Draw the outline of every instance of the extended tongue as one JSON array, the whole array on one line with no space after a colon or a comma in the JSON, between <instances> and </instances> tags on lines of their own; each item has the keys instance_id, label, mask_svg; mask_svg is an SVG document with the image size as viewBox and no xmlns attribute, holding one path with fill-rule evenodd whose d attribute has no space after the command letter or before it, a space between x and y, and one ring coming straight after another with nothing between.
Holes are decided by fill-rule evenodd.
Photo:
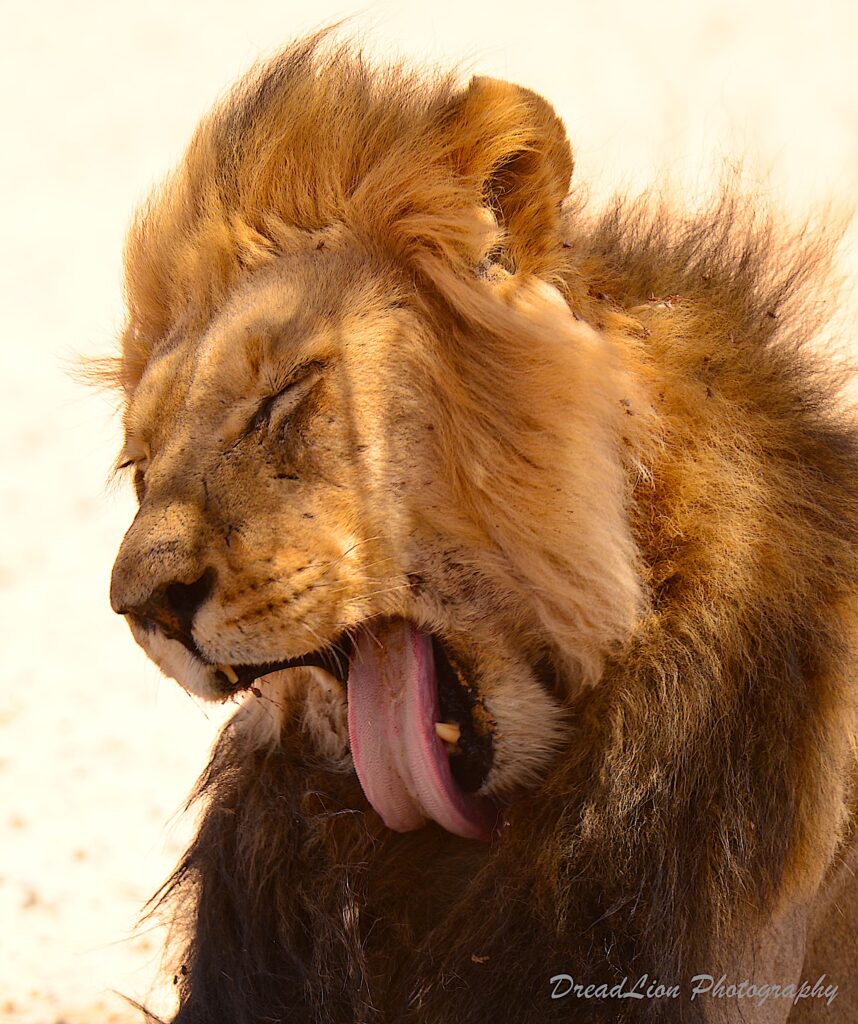
<instances>
[{"instance_id":1,"label":"extended tongue","mask_svg":"<svg viewBox=\"0 0 858 1024\"><path fill-rule=\"evenodd\" d=\"M349 729L353 762L365 795L389 828L402 832L415 830L431 819L458 836L488 841L497 821L497 809L490 800L464 793L453 779L443 741L436 735L435 724L438 718L438 700L431 637L403 619L392 619L363 632L355 639L348 679Z\"/></svg>"}]
</instances>

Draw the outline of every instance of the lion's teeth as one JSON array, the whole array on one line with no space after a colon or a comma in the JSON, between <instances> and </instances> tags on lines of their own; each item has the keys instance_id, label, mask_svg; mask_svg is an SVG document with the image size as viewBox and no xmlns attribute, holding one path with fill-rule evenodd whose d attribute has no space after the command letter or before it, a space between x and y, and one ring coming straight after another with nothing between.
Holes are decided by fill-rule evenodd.
<instances>
[{"instance_id":1,"label":"lion's teeth","mask_svg":"<svg viewBox=\"0 0 858 1024\"><path fill-rule=\"evenodd\" d=\"M216 669L227 678L231 685L236 685L239 681L239 677L232 666L224 664L217 664Z\"/></svg>"},{"instance_id":2,"label":"lion's teeth","mask_svg":"<svg viewBox=\"0 0 858 1024\"><path fill-rule=\"evenodd\" d=\"M461 734L460 728L455 723L435 722L435 730L438 737L447 743L455 744L459 741Z\"/></svg>"}]
</instances>

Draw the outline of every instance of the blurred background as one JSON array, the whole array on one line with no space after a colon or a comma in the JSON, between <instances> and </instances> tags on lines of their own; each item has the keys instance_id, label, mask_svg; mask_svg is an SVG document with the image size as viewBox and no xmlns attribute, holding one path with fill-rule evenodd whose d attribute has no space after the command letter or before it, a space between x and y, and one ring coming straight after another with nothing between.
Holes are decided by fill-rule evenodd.
<instances>
[{"instance_id":1,"label":"blurred background","mask_svg":"<svg viewBox=\"0 0 858 1024\"><path fill-rule=\"evenodd\" d=\"M327 0L242 0L149 0L144 4L91 0L76 4L47 0L3 9L0 151L2 364L0 368L0 621L3 679L0 700L0 1020L25 1024L120 1024L141 1019L116 991L170 1013L170 984L154 987L163 934L149 925L132 930L141 907L173 867L193 824L176 815L227 712L191 700L146 661L107 602L112 558L134 511L130 489L107 488L107 473L121 442L112 398L86 389L69 376L78 356L108 353L121 323L121 245L133 208L178 158L199 117L251 62L299 34L356 11ZM696 194L740 156L750 185L796 219L825 205L842 214L858 199L858 8L853 0L740 0L657 0L653 3L532 0L488 5L438 0L433 4L368 3L351 25L378 59L405 58L513 79L546 95L565 119L577 157L576 175L597 201L619 187L637 190L660 178L678 193ZM839 272L853 281L858 263L853 230L838 254Z\"/></svg>"}]
</instances>

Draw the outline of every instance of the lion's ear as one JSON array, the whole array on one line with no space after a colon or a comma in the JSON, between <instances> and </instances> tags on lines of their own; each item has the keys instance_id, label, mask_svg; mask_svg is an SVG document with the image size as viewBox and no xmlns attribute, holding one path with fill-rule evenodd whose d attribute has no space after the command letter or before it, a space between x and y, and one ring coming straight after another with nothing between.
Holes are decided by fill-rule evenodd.
<instances>
[{"instance_id":1,"label":"lion's ear","mask_svg":"<svg viewBox=\"0 0 858 1024\"><path fill-rule=\"evenodd\" d=\"M560 244L559 205L568 192L573 167L573 157L563 124L549 103L531 91L510 83L485 77L474 77L466 88L452 99L446 111L446 123L453 161L458 171L473 181L482 201L493 211L506 235L505 248L509 270L540 274L550 262L547 258Z\"/></svg>"}]
</instances>

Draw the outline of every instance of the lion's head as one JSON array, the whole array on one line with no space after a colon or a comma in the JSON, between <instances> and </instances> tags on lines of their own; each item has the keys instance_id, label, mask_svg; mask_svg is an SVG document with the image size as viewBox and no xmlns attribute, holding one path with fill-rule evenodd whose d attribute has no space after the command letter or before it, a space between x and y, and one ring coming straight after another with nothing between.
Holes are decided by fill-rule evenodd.
<instances>
[{"instance_id":1,"label":"lion's head","mask_svg":"<svg viewBox=\"0 0 858 1024\"><path fill-rule=\"evenodd\" d=\"M119 373L126 395L126 445L119 463L133 469L140 506L115 562L111 602L160 669L197 695L220 700L253 686L288 706L291 681L314 667L312 685L328 711L315 724L320 750L354 765L369 800L391 828L405 832L433 819L460 836L487 837L497 804L532 782L551 758L564 731L563 704L575 691L598 680L606 654L626 639L641 609L639 570L626 516L625 462L634 446L626 413L630 385L609 340L572 315L560 290L565 257L559 218L573 163L562 125L545 101L518 87L478 78L461 92L447 79L428 84L399 72L376 78L341 51L318 56L315 41L296 47L239 89L203 123L177 173L141 213L130 236L127 255L128 322Z\"/></svg>"}]
</instances>

